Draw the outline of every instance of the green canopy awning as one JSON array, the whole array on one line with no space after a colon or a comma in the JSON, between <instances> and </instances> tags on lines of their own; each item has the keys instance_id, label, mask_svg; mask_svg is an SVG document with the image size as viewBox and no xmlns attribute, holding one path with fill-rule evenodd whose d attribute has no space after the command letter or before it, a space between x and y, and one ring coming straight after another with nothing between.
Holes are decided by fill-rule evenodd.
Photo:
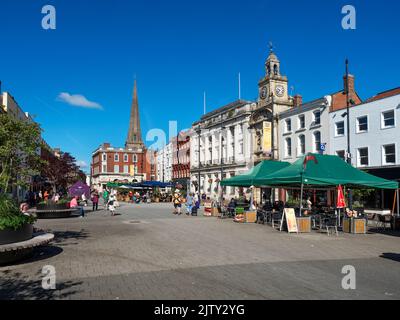
<instances>
[{"instance_id":1,"label":"green canopy awning","mask_svg":"<svg viewBox=\"0 0 400 320\"><path fill-rule=\"evenodd\" d=\"M239 175L222 181L220 185L224 186L245 187L256 186L255 179L260 176L264 176L273 173L291 165L287 162L275 161L263 161L248 172L242 175Z\"/></svg>"},{"instance_id":2,"label":"green canopy awning","mask_svg":"<svg viewBox=\"0 0 400 320\"><path fill-rule=\"evenodd\" d=\"M309 154L302 157L292 165L276 172L272 174L259 175L254 181L255 185L263 186L300 187L303 181L304 185L310 187L334 187L340 185L359 188L384 189L397 189L399 186L398 182L388 180L377 177L355 168L337 156L314 154ZM310 159L308 160L304 171L304 164L306 159Z\"/></svg>"}]
</instances>

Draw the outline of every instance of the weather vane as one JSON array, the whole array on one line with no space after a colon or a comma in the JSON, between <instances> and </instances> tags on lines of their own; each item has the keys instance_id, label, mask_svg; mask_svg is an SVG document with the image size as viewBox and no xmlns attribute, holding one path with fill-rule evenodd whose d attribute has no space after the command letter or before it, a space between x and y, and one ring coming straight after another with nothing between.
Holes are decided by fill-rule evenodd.
<instances>
[{"instance_id":1,"label":"weather vane","mask_svg":"<svg viewBox=\"0 0 400 320\"><path fill-rule=\"evenodd\" d=\"M270 41L269 44L270 51L272 54L274 47L272 41Z\"/></svg>"}]
</instances>

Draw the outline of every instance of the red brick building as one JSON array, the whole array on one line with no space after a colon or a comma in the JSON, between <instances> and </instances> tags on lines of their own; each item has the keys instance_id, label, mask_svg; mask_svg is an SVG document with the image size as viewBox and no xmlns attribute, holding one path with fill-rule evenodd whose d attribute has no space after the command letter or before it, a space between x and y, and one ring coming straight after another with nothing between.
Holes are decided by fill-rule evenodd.
<instances>
[{"instance_id":1,"label":"red brick building","mask_svg":"<svg viewBox=\"0 0 400 320\"><path fill-rule=\"evenodd\" d=\"M182 132L176 137L171 141L172 145L173 153L172 178L173 182L179 182L185 189L190 182L190 131L185 131L187 132Z\"/></svg>"},{"instance_id":2,"label":"red brick building","mask_svg":"<svg viewBox=\"0 0 400 320\"><path fill-rule=\"evenodd\" d=\"M135 80L133 98L131 107L130 122L127 140L124 147L114 147L109 143L104 143L97 149L93 152L92 157L91 172L92 180L92 188L102 191L109 182L122 182L131 183L152 180L156 180L156 155L154 151L147 149L143 143L140 126L139 110L136 81Z\"/></svg>"}]
</instances>

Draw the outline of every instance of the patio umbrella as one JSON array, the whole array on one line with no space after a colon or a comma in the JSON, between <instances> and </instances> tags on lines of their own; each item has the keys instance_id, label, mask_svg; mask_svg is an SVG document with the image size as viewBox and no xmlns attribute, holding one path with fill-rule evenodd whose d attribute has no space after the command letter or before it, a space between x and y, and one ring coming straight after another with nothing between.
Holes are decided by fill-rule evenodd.
<instances>
[{"instance_id":1,"label":"patio umbrella","mask_svg":"<svg viewBox=\"0 0 400 320\"><path fill-rule=\"evenodd\" d=\"M339 226L341 225L340 214L340 209L342 209L346 207L346 204L344 195L343 190L341 185L339 185L337 191L337 199L336 208L339 209L338 219L339 225Z\"/></svg>"},{"instance_id":2,"label":"patio umbrella","mask_svg":"<svg viewBox=\"0 0 400 320\"><path fill-rule=\"evenodd\" d=\"M342 209L346 207L346 204L342 187L343 186L339 185L337 191L337 202L336 206L338 209Z\"/></svg>"}]
</instances>

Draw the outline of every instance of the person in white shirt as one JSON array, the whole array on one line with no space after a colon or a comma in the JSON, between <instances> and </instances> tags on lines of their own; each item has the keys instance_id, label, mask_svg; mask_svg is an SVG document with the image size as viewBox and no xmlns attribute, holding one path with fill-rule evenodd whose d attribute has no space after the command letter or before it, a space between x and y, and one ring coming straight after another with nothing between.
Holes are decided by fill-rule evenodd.
<instances>
[{"instance_id":1,"label":"person in white shirt","mask_svg":"<svg viewBox=\"0 0 400 320\"><path fill-rule=\"evenodd\" d=\"M84 202L84 206L87 206L87 199L85 193L83 193L81 197L82 199L83 204Z\"/></svg>"}]
</instances>

